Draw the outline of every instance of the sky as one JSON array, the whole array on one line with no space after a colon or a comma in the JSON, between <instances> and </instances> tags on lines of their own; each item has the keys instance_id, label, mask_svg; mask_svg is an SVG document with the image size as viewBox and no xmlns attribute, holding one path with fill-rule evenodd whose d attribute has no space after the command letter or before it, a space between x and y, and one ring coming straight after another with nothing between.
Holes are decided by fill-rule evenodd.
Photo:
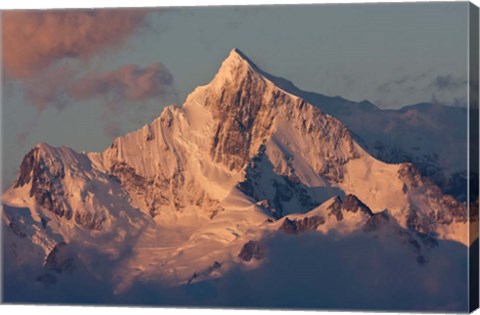
<instances>
[{"instance_id":1,"label":"sky","mask_svg":"<svg viewBox=\"0 0 480 315\"><path fill-rule=\"evenodd\" d=\"M36 143L45 142L55 146L66 145L78 151L101 151L110 145L114 137L139 128L159 116L163 108L171 103L180 104L195 87L209 82L232 48L238 48L266 72L289 79L301 89L358 101L367 99L382 108L396 108L422 102L432 102L445 105L466 106L468 2L451 3L337 4L282 6L165 8L149 9L35 11L2 11L2 185L9 186L15 177L22 158Z\"/></svg>"}]
</instances>

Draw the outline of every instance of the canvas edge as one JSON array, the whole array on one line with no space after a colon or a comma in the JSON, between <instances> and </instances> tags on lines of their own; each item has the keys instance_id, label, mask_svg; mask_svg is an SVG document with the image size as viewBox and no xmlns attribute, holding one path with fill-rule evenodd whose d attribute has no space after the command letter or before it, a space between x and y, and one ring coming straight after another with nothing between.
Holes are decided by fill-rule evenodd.
<instances>
[{"instance_id":1,"label":"canvas edge","mask_svg":"<svg viewBox=\"0 0 480 315\"><path fill-rule=\"evenodd\" d=\"M471 242L469 249L468 273L469 287L469 312L475 311L479 306L479 259L478 220L478 207L474 203L477 199L479 195L478 186L479 162L479 63L479 8L474 4L470 2L468 12L468 44L468 96L468 135L469 139L468 162L468 191L467 196L468 212L470 223L469 235Z\"/></svg>"}]
</instances>

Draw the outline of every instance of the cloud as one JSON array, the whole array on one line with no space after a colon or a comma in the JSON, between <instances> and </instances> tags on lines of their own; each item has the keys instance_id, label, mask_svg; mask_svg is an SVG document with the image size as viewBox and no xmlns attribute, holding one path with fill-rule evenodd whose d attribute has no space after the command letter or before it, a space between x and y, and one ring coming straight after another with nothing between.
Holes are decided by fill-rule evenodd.
<instances>
[{"instance_id":1,"label":"cloud","mask_svg":"<svg viewBox=\"0 0 480 315\"><path fill-rule=\"evenodd\" d=\"M388 81L385 82L376 88L379 93L389 93L393 90L400 89L410 88L414 86L426 78L428 74L425 72L415 75L404 75L398 78L392 79ZM407 86L409 87L404 87Z\"/></svg>"},{"instance_id":2,"label":"cloud","mask_svg":"<svg viewBox=\"0 0 480 315\"><path fill-rule=\"evenodd\" d=\"M40 71L65 58L87 58L108 47L121 45L129 34L144 22L146 10L142 9L114 10L95 10L83 10L13 11L2 12L3 32L2 31L3 61L7 74L17 78L24 79L32 77L36 72Z\"/></svg>"},{"instance_id":3,"label":"cloud","mask_svg":"<svg viewBox=\"0 0 480 315\"><path fill-rule=\"evenodd\" d=\"M392 107L387 104L405 105L405 96L412 97L416 97L417 102L429 102L439 104L454 106L465 106L466 102L466 94L467 80L460 75L448 74L439 75L430 70L416 74L412 74L400 75L391 79L386 81L377 87L376 91L377 95L376 103L386 107ZM429 100L424 97L429 94L432 95Z\"/></svg>"},{"instance_id":4,"label":"cloud","mask_svg":"<svg viewBox=\"0 0 480 315\"><path fill-rule=\"evenodd\" d=\"M106 105L103 110L102 117L104 124L104 131L107 136L112 137L117 137L122 133L120 116L130 115L124 119L144 121L138 116L146 113L146 108L140 109L144 101L155 99L164 99L169 96L177 95L173 86L174 80L173 76L167 68L161 64L156 63L145 67L141 67L137 65L126 65L114 70L101 73L90 73L71 84L67 91L59 93L56 99L61 102L64 94L74 101L86 101L98 98L103 98ZM135 104L135 108L132 113L132 105Z\"/></svg>"},{"instance_id":5,"label":"cloud","mask_svg":"<svg viewBox=\"0 0 480 315\"><path fill-rule=\"evenodd\" d=\"M86 100L100 96L106 96L110 97L114 100L124 100L137 101L150 98L157 97L170 93L173 82L173 76L166 67L159 63L156 63L144 68L132 64L124 66L116 70L104 73L95 73L89 74L79 80L72 85L68 93L71 97L77 100Z\"/></svg>"},{"instance_id":6,"label":"cloud","mask_svg":"<svg viewBox=\"0 0 480 315\"><path fill-rule=\"evenodd\" d=\"M12 259L5 259L5 281L10 284L4 292L4 300L10 303L59 303L159 306L179 306L251 308L316 309L396 311L465 312L467 308L468 274L468 259L466 247L458 243L447 241L439 241L439 246L429 250L426 265L420 265L411 249L386 238L377 238L367 235L353 235L343 238L315 233L308 233L294 237L281 233L262 240L262 244L267 248L267 257L258 268L238 266L227 272L222 277L189 285L169 286L161 279L137 279L127 291L117 294L113 292L119 280L114 270L122 266L129 256L129 252L113 260L102 253L87 249L83 244L72 249L72 253L81 253L87 263L83 268L80 259L74 261L78 268L69 274L53 274L57 280L57 284L46 288L33 282L34 276L44 273L44 269L16 265ZM88 265L95 261L94 267Z\"/></svg>"},{"instance_id":7,"label":"cloud","mask_svg":"<svg viewBox=\"0 0 480 315\"><path fill-rule=\"evenodd\" d=\"M59 66L50 68L43 72L42 76L36 76L28 80L26 87L26 97L38 111L42 111L50 107L54 107L60 110L68 105L101 97L105 99L106 103L111 109L118 104L128 102L134 103L175 94L174 85L174 77L166 67L158 62L145 67L132 64L121 66L120 68L104 72L93 71L79 76L70 66Z\"/></svg>"},{"instance_id":8,"label":"cloud","mask_svg":"<svg viewBox=\"0 0 480 315\"><path fill-rule=\"evenodd\" d=\"M85 74L80 74L70 65L55 66L44 70L41 75L35 76L25 81L25 95L27 100L40 114L48 108L53 108L60 111L67 107L98 99L100 102L99 113L102 117L105 134L111 137L119 136L122 132L120 120L137 121L144 123L144 116L150 114L144 105L147 101L156 99L164 101L170 97L176 98L176 92L174 86L174 78L170 71L163 64L155 63L144 67L132 64L122 66L116 69L103 72L91 71ZM19 141L24 141L32 131L31 126L16 135Z\"/></svg>"},{"instance_id":9,"label":"cloud","mask_svg":"<svg viewBox=\"0 0 480 315\"><path fill-rule=\"evenodd\" d=\"M79 10L48 10L8 11L3 13L3 28L2 39L3 51L2 60L7 80L3 82L20 81L27 102L37 110L39 115L48 108L61 110L68 106L81 106L86 102L98 98L103 99L100 110L105 126L106 135L118 134L120 129L115 121L126 115L132 115L132 105L142 106L144 101L174 95L173 76L166 67L159 63L143 67L131 64L107 72L89 71L86 61L107 51L122 47L128 37L137 31L148 28L146 17L147 13L156 11L151 9L83 9ZM32 131L31 127L17 134L18 139L25 140Z\"/></svg>"},{"instance_id":10,"label":"cloud","mask_svg":"<svg viewBox=\"0 0 480 315\"><path fill-rule=\"evenodd\" d=\"M450 74L446 75L440 75L434 78L432 85L436 88L440 90L456 90L462 88L466 88L467 86L467 80L459 77L456 77Z\"/></svg>"}]
</instances>

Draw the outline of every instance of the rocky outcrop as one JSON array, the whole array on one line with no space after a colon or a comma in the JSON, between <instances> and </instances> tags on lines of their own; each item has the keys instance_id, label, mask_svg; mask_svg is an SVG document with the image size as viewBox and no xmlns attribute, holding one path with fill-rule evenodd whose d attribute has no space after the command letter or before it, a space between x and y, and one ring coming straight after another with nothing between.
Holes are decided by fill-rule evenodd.
<instances>
[{"instance_id":1,"label":"rocky outcrop","mask_svg":"<svg viewBox=\"0 0 480 315\"><path fill-rule=\"evenodd\" d=\"M339 222L343 220L342 205L342 201L338 195L329 207L328 205L328 210L329 210L328 214L329 216L333 216L336 218L337 222Z\"/></svg>"},{"instance_id":2,"label":"rocky outcrop","mask_svg":"<svg viewBox=\"0 0 480 315\"><path fill-rule=\"evenodd\" d=\"M331 181L341 181L343 177L343 170L339 166L358 156L350 133L343 123L333 117L323 114L320 110L309 104L304 100L287 93L269 80L269 76L264 76L262 71L239 51L234 50L224 62L217 75L211 83L202 90L204 106L212 111L215 123L210 152L214 161L225 165L228 169L238 171L244 168L253 156L257 154L261 145L265 143L276 131L275 125L278 120L286 121L303 136L322 141L320 150L325 161L321 168L314 170ZM326 153L321 147L337 150L340 154L331 155ZM188 97L195 98L195 92Z\"/></svg>"},{"instance_id":3,"label":"rocky outcrop","mask_svg":"<svg viewBox=\"0 0 480 315\"><path fill-rule=\"evenodd\" d=\"M22 187L30 182L37 164L36 159L37 154L38 156L38 148L34 148L29 151L24 157L22 161L20 166L18 178L14 184L14 188Z\"/></svg>"},{"instance_id":4,"label":"rocky outcrop","mask_svg":"<svg viewBox=\"0 0 480 315\"><path fill-rule=\"evenodd\" d=\"M64 190L61 181L65 176L65 172L63 163L53 155L45 152L39 147L35 147L25 156L20 167L19 176L14 185L15 188L24 186L29 183L31 184L30 191L30 197L34 197L37 204L56 214L60 217L64 217L69 220L72 218L72 210L66 201Z\"/></svg>"},{"instance_id":5,"label":"rocky outcrop","mask_svg":"<svg viewBox=\"0 0 480 315\"><path fill-rule=\"evenodd\" d=\"M386 210L381 212L373 214L367 221L364 225L363 230L363 231L368 232L372 232L377 231L388 224L390 220L390 218Z\"/></svg>"},{"instance_id":6,"label":"rocky outcrop","mask_svg":"<svg viewBox=\"0 0 480 315\"><path fill-rule=\"evenodd\" d=\"M449 225L454 222L461 223L467 223L468 219L467 208L466 204L458 201L452 196L443 194L440 188L433 183L430 179L421 176L420 172L416 167L409 163L404 163L399 171L399 176L404 182L404 190L422 196L428 205L428 211L421 211L413 206L411 206L407 219L407 226L410 230L422 233L429 234L435 233L438 225Z\"/></svg>"},{"instance_id":7,"label":"rocky outcrop","mask_svg":"<svg viewBox=\"0 0 480 315\"><path fill-rule=\"evenodd\" d=\"M27 236L27 235L18 224L12 221L8 224L8 226L14 234L21 238L26 238Z\"/></svg>"},{"instance_id":8,"label":"rocky outcrop","mask_svg":"<svg viewBox=\"0 0 480 315\"><path fill-rule=\"evenodd\" d=\"M315 231L318 226L325 223L325 218L318 216L313 216L309 217L306 217L302 219L296 219L292 220L287 217L282 224L279 229L287 234L291 234L295 235L301 233L309 231Z\"/></svg>"},{"instance_id":9,"label":"rocky outcrop","mask_svg":"<svg viewBox=\"0 0 480 315\"><path fill-rule=\"evenodd\" d=\"M145 191L148 184L151 184L145 178L140 175L136 173L135 169L131 167L125 162L114 162L111 166L109 171L111 175L115 176L121 185L132 188L129 190L134 190L136 194L142 195Z\"/></svg>"},{"instance_id":10,"label":"rocky outcrop","mask_svg":"<svg viewBox=\"0 0 480 315\"><path fill-rule=\"evenodd\" d=\"M428 250L429 250L438 246L438 241L431 235L426 234L422 233L417 233L417 237L421 240L422 245Z\"/></svg>"},{"instance_id":11,"label":"rocky outcrop","mask_svg":"<svg viewBox=\"0 0 480 315\"><path fill-rule=\"evenodd\" d=\"M107 217L106 214L96 212L94 213L82 211L75 211L74 220L76 223L85 228L92 230L102 230L106 221L107 221Z\"/></svg>"},{"instance_id":12,"label":"rocky outcrop","mask_svg":"<svg viewBox=\"0 0 480 315\"><path fill-rule=\"evenodd\" d=\"M245 243L240 252L238 255L239 258L243 260L248 262L252 260L252 259L259 260L263 259L265 256L265 250L258 241L255 241L251 240L246 243Z\"/></svg>"},{"instance_id":13,"label":"rocky outcrop","mask_svg":"<svg viewBox=\"0 0 480 315\"><path fill-rule=\"evenodd\" d=\"M215 271L221 268L223 264L217 261L216 261L211 265L206 268L206 269L199 272L194 272L192 276L187 280L186 284L189 285L194 281L202 277L207 277L213 273Z\"/></svg>"},{"instance_id":14,"label":"rocky outcrop","mask_svg":"<svg viewBox=\"0 0 480 315\"><path fill-rule=\"evenodd\" d=\"M354 195L350 194L345 196L345 200L343 202L338 195L334 200L328 207L328 216L334 216L338 223L344 219L345 213L349 212L352 213L362 213L368 217L373 216L373 213L369 207L360 200Z\"/></svg>"},{"instance_id":15,"label":"rocky outcrop","mask_svg":"<svg viewBox=\"0 0 480 315\"><path fill-rule=\"evenodd\" d=\"M360 200L354 195L350 194L349 194L347 195L346 195L345 199L342 204L342 208L346 211L354 213L361 212L369 216L373 216L373 213L369 207Z\"/></svg>"},{"instance_id":16,"label":"rocky outcrop","mask_svg":"<svg viewBox=\"0 0 480 315\"><path fill-rule=\"evenodd\" d=\"M273 104L283 97L280 92L269 94L265 80L254 71L251 64L242 60L227 60L223 66L232 76L233 80L225 80L221 90L212 90L204 105L211 109L217 122L211 147L211 155L213 160L223 164L231 170L239 170L243 168L250 157L250 153L255 151L259 148L251 148L252 143L256 143L270 133L269 126L271 126L274 118L273 111ZM267 103L265 98L269 98Z\"/></svg>"}]
</instances>

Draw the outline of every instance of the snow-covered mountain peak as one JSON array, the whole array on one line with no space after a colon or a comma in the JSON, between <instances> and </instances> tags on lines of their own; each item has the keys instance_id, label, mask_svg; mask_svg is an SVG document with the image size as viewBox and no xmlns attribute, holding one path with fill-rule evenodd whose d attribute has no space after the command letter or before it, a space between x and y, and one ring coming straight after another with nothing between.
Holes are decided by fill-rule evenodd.
<instances>
[{"instance_id":1,"label":"snow-covered mountain peak","mask_svg":"<svg viewBox=\"0 0 480 315\"><path fill-rule=\"evenodd\" d=\"M222 63L222 65L217 73L220 74L234 70L238 70L240 68L248 68L254 71L260 72L255 64L242 52L239 49L235 48L230 51L228 56Z\"/></svg>"},{"instance_id":2,"label":"snow-covered mountain peak","mask_svg":"<svg viewBox=\"0 0 480 315\"><path fill-rule=\"evenodd\" d=\"M39 180L39 176L43 174L48 174L48 180L52 180L64 177L67 171L78 170L80 169L86 171L90 170L91 166L86 156L76 152L72 149L65 146L55 147L45 143L40 143L33 148L26 154L21 163L18 177L15 182L14 187L21 187L32 181Z\"/></svg>"},{"instance_id":3,"label":"snow-covered mountain peak","mask_svg":"<svg viewBox=\"0 0 480 315\"><path fill-rule=\"evenodd\" d=\"M229 86L233 86L237 83L239 83L245 78L255 76L258 78L259 74L256 66L252 62L248 60L243 53L239 52L239 50L233 49L228 56L222 63L219 69L210 84L209 83L210 88L217 88L222 89L225 85Z\"/></svg>"},{"instance_id":4,"label":"snow-covered mountain peak","mask_svg":"<svg viewBox=\"0 0 480 315\"><path fill-rule=\"evenodd\" d=\"M48 239L48 246L42 247L41 254L48 255L54 244L78 242L95 248L101 243L105 248L95 249L114 257L123 251L130 253L115 270L119 290L136 278L152 279L158 277L176 284L219 276L248 254L238 256L245 244L250 244L245 251L256 249L255 242L269 233L306 231L347 235L384 226L384 218L404 234L419 234L468 244L466 206L451 197L446 196L411 165L383 163L369 155L356 141L346 126L339 120L323 112L302 97L286 91L274 77L262 71L241 52L235 49L230 52L211 83L193 90L182 106L167 106L159 117L137 130L115 139L104 152L78 153L67 147L53 147L46 144L38 144L23 159L17 181L3 196L13 237L25 234L20 242L36 244L37 239ZM37 236L27 237L29 229L24 222L30 222ZM17 211L26 217L17 219Z\"/></svg>"},{"instance_id":5,"label":"snow-covered mountain peak","mask_svg":"<svg viewBox=\"0 0 480 315\"><path fill-rule=\"evenodd\" d=\"M279 89L271 80L267 78L266 74L253 63L247 56L237 49L233 49L222 63L211 82L204 86L201 86L195 89L187 98L185 104L189 104L191 101L196 102L204 100L207 101L202 103L210 103L211 94L218 94L219 97L227 91L230 93L236 93L246 88L250 89L253 87L257 89L264 89L267 87L271 89ZM211 101L218 101L218 98ZM223 101L223 98L219 100Z\"/></svg>"}]
</instances>

